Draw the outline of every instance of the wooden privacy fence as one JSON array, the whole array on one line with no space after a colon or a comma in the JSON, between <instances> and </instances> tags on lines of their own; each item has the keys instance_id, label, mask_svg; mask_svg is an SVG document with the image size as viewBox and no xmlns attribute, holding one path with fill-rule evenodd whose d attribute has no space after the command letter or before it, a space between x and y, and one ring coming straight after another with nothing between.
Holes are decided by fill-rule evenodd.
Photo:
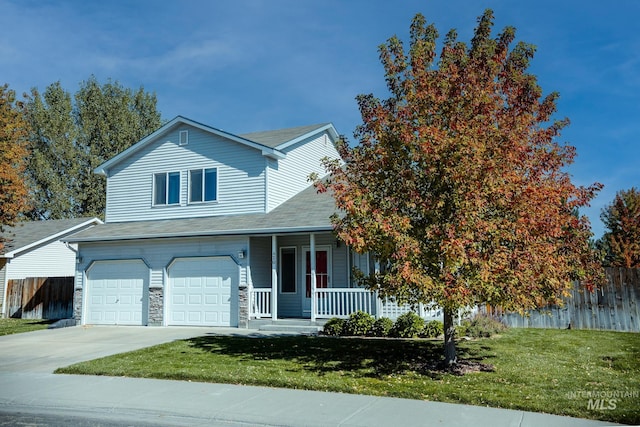
<instances>
[{"instance_id":1,"label":"wooden privacy fence","mask_svg":"<svg viewBox=\"0 0 640 427\"><path fill-rule=\"evenodd\" d=\"M573 287L571 298L565 298L563 307L554 306L528 312L527 316L506 312L494 307L485 307L484 311L497 316L506 324L511 327L558 328L590 329L640 332L640 269L613 267L606 269L607 283L594 292L589 292L577 283Z\"/></svg>"},{"instance_id":2,"label":"wooden privacy fence","mask_svg":"<svg viewBox=\"0 0 640 427\"><path fill-rule=\"evenodd\" d=\"M73 299L74 277L53 277L51 278L30 278L8 281L7 296L8 317L28 319L60 319L71 318L73 314Z\"/></svg>"}]
</instances>

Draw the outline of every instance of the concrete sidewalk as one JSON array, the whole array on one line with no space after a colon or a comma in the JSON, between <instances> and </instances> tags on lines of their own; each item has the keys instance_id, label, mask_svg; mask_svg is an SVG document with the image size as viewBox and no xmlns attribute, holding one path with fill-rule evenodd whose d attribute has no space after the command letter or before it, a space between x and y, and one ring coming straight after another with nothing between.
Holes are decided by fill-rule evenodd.
<instances>
[{"instance_id":1,"label":"concrete sidewalk","mask_svg":"<svg viewBox=\"0 0 640 427\"><path fill-rule=\"evenodd\" d=\"M154 425L179 425L340 426L408 426L431 425L462 426L534 426L557 427L611 425L603 422L510 410L391 398L270 388L160 380L64 375L52 375L53 369L76 362L174 340L209 334L255 334L255 331L212 328L75 327L58 330L41 331L0 338L0 411L39 414L73 414L95 420L107 420L113 422L147 422Z\"/></svg>"}]
</instances>

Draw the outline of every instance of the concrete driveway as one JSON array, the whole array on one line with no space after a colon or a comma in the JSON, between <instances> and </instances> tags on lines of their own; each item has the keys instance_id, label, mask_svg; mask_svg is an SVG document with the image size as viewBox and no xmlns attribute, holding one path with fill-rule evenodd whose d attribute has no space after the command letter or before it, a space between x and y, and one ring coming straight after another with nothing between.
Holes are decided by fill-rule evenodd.
<instances>
[{"instance_id":1,"label":"concrete driveway","mask_svg":"<svg viewBox=\"0 0 640 427\"><path fill-rule=\"evenodd\" d=\"M0 372L14 372L51 373L57 368L79 362L138 349L176 340L189 338L214 333L242 333L243 330L235 329L192 327L147 327L125 326L78 326L66 328L41 330L27 333L0 336Z\"/></svg>"}]
</instances>

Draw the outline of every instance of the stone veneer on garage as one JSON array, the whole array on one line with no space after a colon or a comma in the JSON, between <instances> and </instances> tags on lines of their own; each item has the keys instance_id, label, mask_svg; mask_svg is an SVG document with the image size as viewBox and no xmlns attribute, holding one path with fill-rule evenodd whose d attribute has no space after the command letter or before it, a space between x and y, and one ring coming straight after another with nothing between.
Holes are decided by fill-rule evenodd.
<instances>
[{"instance_id":1,"label":"stone veneer on garage","mask_svg":"<svg viewBox=\"0 0 640 427\"><path fill-rule=\"evenodd\" d=\"M149 288L149 309L148 326L161 326L163 323L163 288L157 287ZM249 293L247 285L240 285L238 294L239 302L239 312L238 327L243 328L248 328L249 310ZM82 311L83 291L81 287L74 288L73 305L73 317L77 324L81 324Z\"/></svg>"},{"instance_id":2,"label":"stone veneer on garage","mask_svg":"<svg viewBox=\"0 0 640 427\"><path fill-rule=\"evenodd\" d=\"M149 308L148 325L153 326L161 326L163 323L163 288L159 287L154 287L149 289Z\"/></svg>"},{"instance_id":3,"label":"stone veneer on garage","mask_svg":"<svg viewBox=\"0 0 640 427\"><path fill-rule=\"evenodd\" d=\"M238 301L239 312L238 325L239 328L248 328L249 318L249 291L248 286L245 284L239 286Z\"/></svg>"},{"instance_id":4,"label":"stone veneer on garage","mask_svg":"<svg viewBox=\"0 0 640 427\"><path fill-rule=\"evenodd\" d=\"M74 287L73 302L73 317L77 325L81 324L82 312L82 300L83 300L82 296L83 292L81 287Z\"/></svg>"}]
</instances>

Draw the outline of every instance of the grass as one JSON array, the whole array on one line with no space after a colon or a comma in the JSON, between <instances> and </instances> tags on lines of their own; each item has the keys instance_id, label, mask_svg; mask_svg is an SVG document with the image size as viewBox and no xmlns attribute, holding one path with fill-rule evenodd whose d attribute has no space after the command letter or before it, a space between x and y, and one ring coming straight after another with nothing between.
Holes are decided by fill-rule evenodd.
<instances>
[{"instance_id":1,"label":"grass","mask_svg":"<svg viewBox=\"0 0 640 427\"><path fill-rule=\"evenodd\" d=\"M256 385L399 397L516 409L634 424L640 424L640 334L596 331L524 329L511 329L499 337L469 341L463 341L458 344L459 357L494 365L495 371L455 375L431 369L441 358L441 341L309 337L250 338L246 337L206 336L166 344L70 366L56 371L60 373L123 376ZM609 397L602 407L594 407L586 393L618 393L613 409L604 409L610 407Z\"/></svg>"},{"instance_id":2,"label":"grass","mask_svg":"<svg viewBox=\"0 0 640 427\"><path fill-rule=\"evenodd\" d=\"M52 322L51 320L31 319L0 318L0 336L18 333L28 332L47 328Z\"/></svg>"}]
</instances>

